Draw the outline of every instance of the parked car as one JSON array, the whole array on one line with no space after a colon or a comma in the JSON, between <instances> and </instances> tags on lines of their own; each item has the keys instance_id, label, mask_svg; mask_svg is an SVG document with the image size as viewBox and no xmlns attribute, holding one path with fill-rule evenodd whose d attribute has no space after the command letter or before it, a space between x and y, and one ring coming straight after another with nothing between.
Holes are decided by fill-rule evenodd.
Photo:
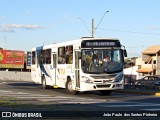
<instances>
[{"instance_id":1,"label":"parked car","mask_svg":"<svg viewBox=\"0 0 160 120\"><path fill-rule=\"evenodd\" d=\"M140 79L136 80L135 81L135 85L138 85L141 86L139 85L144 86L148 86L156 88L155 89L159 88L160 84L160 77L156 76L145 76Z\"/></svg>"}]
</instances>

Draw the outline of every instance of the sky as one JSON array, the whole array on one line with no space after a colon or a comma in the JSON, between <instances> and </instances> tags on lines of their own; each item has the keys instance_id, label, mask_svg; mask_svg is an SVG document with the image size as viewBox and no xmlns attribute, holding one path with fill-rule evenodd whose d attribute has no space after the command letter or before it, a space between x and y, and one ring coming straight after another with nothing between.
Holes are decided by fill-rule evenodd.
<instances>
[{"instance_id":1,"label":"sky","mask_svg":"<svg viewBox=\"0 0 160 120\"><path fill-rule=\"evenodd\" d=\"M91 36L92 18L94 18L94 28L97 28L94 33L94 37L109 38L118 38L121 42L121 44L125 46L128 53L128 57L140 57L143 50L150 46L155 45L160 45L160 6L160 0L0 0L0 47L5 49L30 51L34 47L65 41L78 39L82 37L87 37Z\"/></svg>"}]
</instances>

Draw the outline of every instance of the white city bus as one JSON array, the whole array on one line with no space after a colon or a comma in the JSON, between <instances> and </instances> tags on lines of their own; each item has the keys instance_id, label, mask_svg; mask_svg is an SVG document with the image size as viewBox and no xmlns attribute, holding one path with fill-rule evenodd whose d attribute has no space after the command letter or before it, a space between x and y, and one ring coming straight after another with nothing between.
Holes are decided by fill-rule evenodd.
<instances>
[{"instance_id":1,"label":"white city bus","mask_svg":"<svg viewBox=\"0 0 160 120\"><path fill-rule=\"evenodd\" d=\"M124 58L126 55L126 50L122 49L122 45L118 39L100 38L80 38L82 39L53 44L37 47L32 49L32 55L31 74L32 80L37 83L42 84L44 90L51 86L55 88L64 88L70 93L75 94L80 91L93 91L98 90L102 94L109 95L113 90L122 89L124 88L123 71L124 62ZM109 62L105 61L105 57L109 57Z\"/></svg>"}]
</instances>

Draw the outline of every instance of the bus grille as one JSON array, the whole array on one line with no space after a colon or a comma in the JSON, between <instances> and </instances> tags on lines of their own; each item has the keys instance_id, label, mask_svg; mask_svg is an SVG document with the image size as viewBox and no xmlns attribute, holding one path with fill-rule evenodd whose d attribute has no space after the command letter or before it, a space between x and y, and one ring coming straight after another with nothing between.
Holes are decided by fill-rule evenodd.
<instances>
[{"instance_id":1,"label":"bus grille","mask_svg":"<svg viewBox=\"0 0 160 120\"><path fill-rule=\"evenodd\" d=\"M89 76L95 79L109 79L115 77L117 75L105 75L99 76L95 76L91 75L93 76Z\"/></svg>"},{"instance_id":2,"label":"bus grille","mask_svg":"<svg viewBox=\"0 0 160 120\"><path fill-rule=\"evenodd\" d=\"M106 85L96 85L98 89L99 88L105 88L105 87L109 88L111 85L112 84L108 84Z\"/></svg>"}]
</instances>

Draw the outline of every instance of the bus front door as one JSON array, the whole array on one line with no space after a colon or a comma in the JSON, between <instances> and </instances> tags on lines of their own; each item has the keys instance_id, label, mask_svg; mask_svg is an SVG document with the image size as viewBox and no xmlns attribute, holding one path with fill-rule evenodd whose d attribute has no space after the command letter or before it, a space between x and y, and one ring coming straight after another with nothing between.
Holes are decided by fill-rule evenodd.
<instances>
[{"instance_id":1,"label":"bus front door","mask_svg":"<svg viewBox=\"0 0 160 120\"><path fill-rule=\"evenodd\" d=\"M75 86L77 89L80 88L80 76L79 63L79 51L77 49L75 52L75 81L76 85Z\"/></svg>"},{"instance_id":2,"label":"bus front door","mask_svg":"<svg viewBox=\"0 0 160 120\"><path fill-rule=\"evenodd\" d=\"M55 88L59 87L57 85L57 80L56 82L57 78L56 76L57 70L57 54L55 53L53 53L53 64L52 73L53 87Z\"/></svg>"}]
</instances>

